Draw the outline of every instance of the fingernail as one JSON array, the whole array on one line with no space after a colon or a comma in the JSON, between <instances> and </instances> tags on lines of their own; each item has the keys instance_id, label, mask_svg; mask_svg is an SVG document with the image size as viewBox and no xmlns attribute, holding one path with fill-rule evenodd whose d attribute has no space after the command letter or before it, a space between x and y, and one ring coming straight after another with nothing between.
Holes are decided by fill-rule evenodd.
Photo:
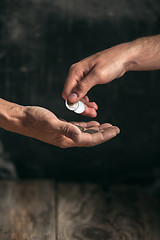
<instances>
[{"instance_id":1,"label":"fingernail","mask_svg":"<svg viewBox=\"0 0 160 240\"><path fill-rule=\"evenodd\" d=\"M72 93L70 94L68 99L71 101L73 101L77 99L78 95L76 93Z\"/></svg>"},{"instance_id":2,"label":"fingernail","mask_svg":"<svg viewBox=\"0 0 160 240\"><path fill-rule=\"evenodd\" d=\"M117 126L116 130L117 128L117 134L121 133L120 132L120 130Z\"/></svg>"},{"instance_id":3,"label":"fingernail","mask_svg":"<svg viewBox=\"0 0 160 240\"><path fill-rule=\"evenodd\" d=\"M94 105L93 106L95 110L98 110L98 107L96 103L94 102L93 101Z\"/></svg>"}]
</instances>

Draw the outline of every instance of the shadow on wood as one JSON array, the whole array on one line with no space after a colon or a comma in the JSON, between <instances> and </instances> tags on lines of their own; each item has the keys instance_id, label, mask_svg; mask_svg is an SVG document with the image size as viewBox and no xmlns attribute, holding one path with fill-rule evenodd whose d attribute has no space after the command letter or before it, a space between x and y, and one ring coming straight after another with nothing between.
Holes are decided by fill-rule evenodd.
<instances>
[{"instance_id":1,"label":"shadow on wood","mask_svg":"<svg viewBox=\"0 0 160 240\"><path fill-rule=\"evenodd\" d=\"M3 240L154 240L160 240L160 202L151 195L147 194L141 188L133 186L113 186L106 190L102 186L85 184L61 184L48 181L33 181L11 182L6 182L0 181L0 239Z\"/></svg>"},{"instance_id":2,"label":"shadow on wood","mask_svg":"<svg viewBox=\"0 0 160 240\"><path fill-rule=\"evenodd\" d=\"M143 190L137 187L127 186L116 186L112 187L108 190L104 190L102 187L95 185L86 185L60 184L58 187L58 240L152 240L150 239L159 240L160 238L160 203L153 197L144 192Z\"/></svg>"}]
</instances>

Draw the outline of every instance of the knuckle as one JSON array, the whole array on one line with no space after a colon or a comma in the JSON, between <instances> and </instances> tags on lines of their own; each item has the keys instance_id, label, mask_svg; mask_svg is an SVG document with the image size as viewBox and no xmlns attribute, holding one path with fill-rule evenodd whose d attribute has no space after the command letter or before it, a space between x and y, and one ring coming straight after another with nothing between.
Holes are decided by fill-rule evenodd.
<instances>
[{"instance_id":1,"label":"knuckle","mask_svg":"<svg viewBox=\"0 0 160 240\"><path fill-rule=\"evenodd\" d=\"M71 65L69 71L72 72L76 71L77 67L77 63L75 63Z\"/></svg>"},{"instance_id":2,"label":"knuckle","mask_svg":"<svg viewBox=\"0 0 160 240\"><path fill-rule=\"evenodd\" d=\"M99 83L99 81L102 82L104 81L106 76L105 75L105 71L104 71L99 68L95 69L95 74L96 78L98 81Z\"/></svg>"},{"instance_id":3,"label":"knuckle","mask_svg":"<svg viewBox=\"0 0 160 240\"><path fill-rule=\"evenodd\" d=\"M72 64L70 67L70 70L74 69L75 65L76 64Z\"/></svg>"},{"instance_id":4,"label":"knuckle","mask_svg":"<svg viewBox=\"0 0 160 240\"><path fill-rule=\"evenodd\" d=\"M77 85L76 89L80 92L81 92L85 89L85 85L86 85L84 81L80 81Z\"/></svg>"}]
</instances>

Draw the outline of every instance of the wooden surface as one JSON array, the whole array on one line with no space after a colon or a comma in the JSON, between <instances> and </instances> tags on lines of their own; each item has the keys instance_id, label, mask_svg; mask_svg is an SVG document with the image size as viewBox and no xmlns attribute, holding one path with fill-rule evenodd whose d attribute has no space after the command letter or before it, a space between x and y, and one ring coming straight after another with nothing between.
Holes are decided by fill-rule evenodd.
<instances>
[{"instance_id":1,"label":"wooden surface","mask_svg":"<svg viewBox=\"0 0 160 240\"><path fill-rule=\"evenodd\" d=\"M0 182L0 240L56 240L55 235L56 232L55 229L56 224L55 219L55 201L54 184L51 182L40 182L31 181L27 182L23 182L19 183L13 182Z\"/></svg>"},{"instance_id":2,"label":"wooden surface","mask_svg":"<svg viewBox=\"0 0 160 240\"><path fill-rule=\"evenodd\" d=\"M1 182L0 183L0 240L160 240L160 201L151 195L148 194L140 188L133 186L115 186L105 189L102 186L89 184L55 183L51 181L33 181L11 182Z\"/></svg>"}]
</instances>

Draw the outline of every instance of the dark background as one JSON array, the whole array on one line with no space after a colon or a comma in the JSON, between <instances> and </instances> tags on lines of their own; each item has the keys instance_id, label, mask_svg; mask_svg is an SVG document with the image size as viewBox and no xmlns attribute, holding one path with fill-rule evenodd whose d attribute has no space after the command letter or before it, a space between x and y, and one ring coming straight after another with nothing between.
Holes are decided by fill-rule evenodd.
<instances>
[{"instance_id":1,"label":"dark background","mask_svg":"<svg viewBox=\"0 0 160 240\"><path fill-rule=\"evenodd\" d=\"M22 105L37 105L47 108L52 111L59 117L67 120L88 121L92 119L77 115L66 109L61 94L67 73L70 65L96 52L123 42L127 42L139 37L160 33L160 0L154 0L81 0L0 0L0 97ZM63 180L94 181L138 183L143 184L157 181L160 177L160 141L159 137L160 131L160 71L151 72L130 72L120 79L103 86L96 86L88 94L91 100L96 101L99 107L98 114L95 120L102 122L109 122L120 127L121 133L118 137L102 145L91 148L82 148L62 149L10 132L0 129L1 147L1 178L11 178L15 177L26 178L51 178Z\"/></svg>"}]
</instances>

